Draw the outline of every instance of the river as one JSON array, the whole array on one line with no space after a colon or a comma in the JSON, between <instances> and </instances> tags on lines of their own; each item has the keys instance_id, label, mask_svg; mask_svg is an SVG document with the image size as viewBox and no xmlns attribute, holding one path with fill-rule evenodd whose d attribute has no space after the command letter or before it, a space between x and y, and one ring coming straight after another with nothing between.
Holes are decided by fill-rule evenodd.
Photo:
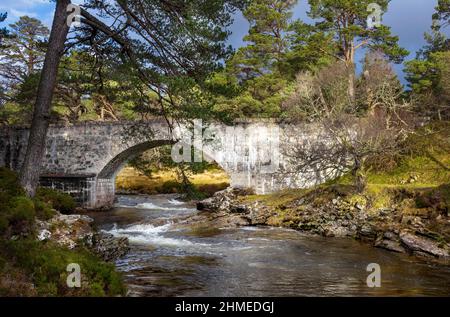
<instances>
[{"instance_id":1,"label":"river","mask_svg":"<svg viewBox=\"0 0 450 317\"><path fill-rule=\"evenodd\" d=\"M237 229L206 228L200 229L196 226L181 228L174 224L177 219L196 213L195 205L181 201L174 195L156 195L152 196L119 196L116 206L111 212L91 214L98 228L115 235L129 238L131 249L127 255L116 262L118 270L123 272L130 296L315 296L450 296L450 268L424 262L410 256L388 252L351 239L325 238L303 234L292 230L263 227L245 227ZM368 288L366 280L369 273L365 270L371 262L381 265L381 288Z\"/></svg>"}]
</instances>

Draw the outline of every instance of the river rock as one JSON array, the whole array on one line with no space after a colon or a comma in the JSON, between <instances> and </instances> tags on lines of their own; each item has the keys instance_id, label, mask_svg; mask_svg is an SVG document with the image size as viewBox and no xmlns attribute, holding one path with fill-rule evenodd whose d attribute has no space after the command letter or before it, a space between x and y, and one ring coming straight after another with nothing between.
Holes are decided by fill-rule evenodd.
<instances>
[{"instance_id":1,"label":"river rock","mask_svg":"<svg viewBox=\"0 0 450 317\"><path fill-rule=\"evenodd\" d=\"M218 205L216 203L215 199L213 197L197 202L197 210L202 211L214 211L218 209Z\"/></svg>"},{"instance_id":2,"label":"river rock","mask_svg":"<svg viewBox=\"0 0 450 317\"><path fill-rule=\"evenodd\" d=\"M248 212L247 206L242 204L231 204L230 207L230 212L233 213L240 214L244 214Z\"/></svg>"},{"instance_id":3,"label":"river rock","mask_svg":"<svg viewBox=\"0 0 450 317\"><path fill-rule=\"evenodd\" d=\"M384 249L390 251L400 253L404 253L406 252L404 248L401 244L400 242L396 241L388 240L384 239L380 241L377 241L375 244L376 247Z\"/></svg>"},{"instance_id":4,"label":"river rock","mask_svg":"<svg viewBox=\"0 0 450 317\"><path fill-rule=\"evenodd\" d=\"M49 240L50 239L52 234L51 233L50 231L46 229L43 229L39 231L37 237L38 240L41 241Z\"/></svg>"},{"instance_id":5,"label":"river rock","mask_svg":"<svg viewBox=\"0 0 450 317\"><path fill-rule=\"evenodd\" d=\"M103 232L98 232L93 235L92 240L92 245L90 248L95 254L105 261L113 261L127 254L129 250L129 243L128 238L123 237L121 238L116 238L111 234Z\"/></svg>"},{"instance_id":6,"label":"river rock","mask_svg":"<svg viewBox=\"0 0 450 317\"><path fill-rule=\"evenodd\" d=\"M213 197L204 200L197 203L197 209L201 211L208 211L212 212L224 210L229 210L231 202L236 196L231 188L226 189L218 192L213 195Z\"/></svg>"},{"instance_id":7,"label":"river rock","mask_svg":"<svg viewBox=\"0 0 450 317\"><path fill-rule=\"evenodd\" d=\"M374 246L376 247L399 253L405 253L406 251L404 247L402 245L399 236L393 232L389 231L388 231L376 239Z\"/></svg>"},{"instance_id":8,"label":"river rock","mask_svg":"<svg viewBox=\"0 0 450 317\"><path fill-rule=\"evenodd\" d=\"M360 228L358 232L361 239L365 240L374 241L376 238L377 234L375 229L371 224L367 223L364 223Z\"/></svg>"},{"instance_id":9,"label":"river rock","mask_svg":"<svg viewBox=\"0 0 450 317\"><path fill-rule=\"evenodd\" d=\"M101 232L95 232L92 227L93 219L84 215L63 215L58 213L48 221L37 221L38 232L37 236L40 241L48 240L69 249L73 249L77 247L84 246L90 249L101 258L106 261L112 261L126 254L129 250L127 238L115 238L113 235Z\"/></svg>"},{"instance_id":10,"label":"river rock","mask_svg":"<svg viewBox=\"0 0 450 317\"><path fill-rule=\"evenodd\" d=\"M402 231L400 234L400 239L403 244L410 250L414 253L424 254L429 255L436 257L442 257L444 258L449 257L448 247L443 248L439 247L439 244L435 241L424 237L418 236L407 231Z\"/></svg>"},{"instance_id":11,"label":"river rock","mask_svg":"<svg viewBox=\"0 0 450 317\"><path fill-rule=\"evenodd\" d=\"M348 229L337 224L331 224L333 225L329 225L323 228L323 232L321 234L327 237L345 237L351 235Z\"/></svg>"},{"instance_id":12,"label":"river rock","mask_svg":"<svg viewBox=\"0 0 450 317\"><path fill-rule=\"evenodd\" d=\"M245 189L242 189L230 187L222 191L217 192L210 198L204 200L197 203L197 209L201 211L208 211L212 212L221 211L226 211L234 213L244 213L248 211L245 206L236 203L236 197L243 195L248 195L249 191Z\"/></svg>"},{"instance_id":13,"label":"river rock","mask_svg":"<svg viewBox=\"0 0 450 317\"><path fill-rule=\"evenodd\" d=\"M58 213L48 221L37 221L38 232L37 236L39 240L50 240L61 246L73 249L79 245L80 241L83 241L91 239L93 234L93 230L91 226L93 219L87 216L81 215L63 215Z\"/></svg>"}]
</instances>

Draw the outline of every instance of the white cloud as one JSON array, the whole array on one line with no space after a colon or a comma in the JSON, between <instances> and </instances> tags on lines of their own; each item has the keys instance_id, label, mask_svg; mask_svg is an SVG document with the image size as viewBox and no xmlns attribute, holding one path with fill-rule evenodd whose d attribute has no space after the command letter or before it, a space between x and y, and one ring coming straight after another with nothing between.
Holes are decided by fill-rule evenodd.
<instances>
[{"instance_id":1,"label":"white cloud","mask_svg":"<svg viewBox=\"0 0 450 317\"><path fill-rule=\"evenodd\" d=\"M0 7L0 12L8 12L8 17L5 23L9 24L13 23L19 19L20 17L25 15L43 20L44 24L48 25L49 21L51 24L51 19L47 19L49 12L53 17L53 10L54 4L49 0L1 0Z\"/></svg>"},{"instance_id":2,"label":"white cloud","mask_svg":"<svg viewBox=\"0 0 450 317\"><path fill-rule=\"evenodd\" d=\"M27 11L17 10L13 8L9 10L9 12L11 15L11 17L20 18L18 17L25 16L36 17L37 15L36 13Z\"/></svg>"}]
</instances>

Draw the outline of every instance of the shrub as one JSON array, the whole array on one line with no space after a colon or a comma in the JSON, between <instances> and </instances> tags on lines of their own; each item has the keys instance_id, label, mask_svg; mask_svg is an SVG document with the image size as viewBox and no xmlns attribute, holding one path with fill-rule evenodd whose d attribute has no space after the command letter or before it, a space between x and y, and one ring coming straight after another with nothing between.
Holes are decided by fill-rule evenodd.
<instances>
[{"instance_id":1,"label":"shrub","mask_svg":"<svg viewBox=\"0 0 450 317\"><path fill-rule=\"evenodd\" d=\"M0 234L9 237L15 235L27 235L33 233L33 227L35 220L35 212L34 205L33 201L26 197L22 196L14 197L8 202L2 204L2 208L0 212Z\"/></svg>"},{"instance_id":2,"label":"shrub","mask_svg":"<svg viewBox=\"0 0 450 317\"><path fill-rule=\"evenodd\" d=\"M31 230L32 225L33 226L35 218L35 213L34 204L32 200L26 197L19 196L14 198L11 204L8 216L9 224L11 227L13 234L17 234L24 233Z\"/></svg>"},{"instance_id":3,"label":"shrub","mask_svg":"<svg viewBox=\"0 0 450 317\"><path fill-rule=\"evenodd\" d=\"M41 201L47 203L55 209L64 214L72 214L75 210L76 204L73 198L69 195L52 189L46 188L39 188L37 191L36 198Z\"/></svg>"},{"instance_id":4,"label":"shrub","mask_svg":"<svg viewBox=\"0 0 450 317\"><path fill-rule=\"evenodd\" d=\"M0 212L1 212L8 208L11 201L13 197L20 196L25 194L19 182L17 175L12 171L4 167L0 167Z\"/></svg>"},{"instance_id":5,"label":"shrub","mask_svg":"<svg viewBox=\"0 0 450 317\"><path fill-rule=\"evenodd\" d=\"M448 213L450 210L450 184L445 184L433 189L425 192L418 195L415 199L416 207L419 208L433 208L433 209Z\"/></svg>"},{"instance_id":6,"label":"shrub","mask_svg":"<svg viewBox=\"0 0 450 317\"><path fill-rule=\"evenodd\" d=\"M55 209L59 210L64 213L72 213L75 208L75 202L69 195L46 189L40 188L34 200L26 197L15 173L5 168L0 168L0 295L13 296L107 296L125 295L125 288L120 274L115 271L114 265L105 263L85 249L68 250L53 243L36 241L33 235L35 218L46 220L52 217ZM67 287L66 280L68 273L66 269L69 263L77 263L81 266L82 288L72 289ZM10 239L14 235L19 239Z\"/></svg>"},{"instance_id":7,"label":"shrub","mask_svg":"<svg viewBox=\"0 0 450 317\"><path fill-rule=\"evenodd\" d=\"M176 193L180 192L181 187L180 183L176 181L171 180L165 182L160 186L157 189L158 192L163 194L167 194Z\"/></svg>"},{"instance_id":8,"label":"shrub","mask_svg":"<svg viewBox=\"0 0 450 317\"><path fill-rule=\"evenodd\" d=\"M41 220L45 221L51 219L55 214L56 213L52 206L47 203L43 202L38 199L34 199L34 203L36 216L39 220Z\"/></svg>"},{"instance_id":9,"label":"shrub","mask_svg":"<svg viewBox=\"0 0 450 317\"><path fill-rule=\"evenodd\" d=\"M16 241L0 241L0 257L14 259L14 266L23 270L30 276L39 296L116 296L125 294L125 288L122 282L121 275L115 271L114 265L103 262L86 250L82 249L73 250L69 250L50 243L45 243L28 239L23 239ZM66 270L68 264L75 263L80 264L82 283L81 288L68 288L66 284L67 275L70 274Z\"/></svg>"}]
</instances>

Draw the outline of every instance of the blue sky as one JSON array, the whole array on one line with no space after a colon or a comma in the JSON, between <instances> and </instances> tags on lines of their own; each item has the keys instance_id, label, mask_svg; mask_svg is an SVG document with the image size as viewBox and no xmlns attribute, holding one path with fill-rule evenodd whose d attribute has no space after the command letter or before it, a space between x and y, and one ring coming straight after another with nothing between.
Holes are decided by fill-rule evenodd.
<instances>
[{"instance_id":1,"label":"blue sky","mask_svg":"<svg viewBox=\"0 0 450 317\"><path fill-rule=\"evenodd\" d=\"M383 19L383 23L391 27L394 34L400 36L400 45L411 52L409 59L415 57L415 52L424 45L423 33L429 29L432 23L432 16L437 0L392 0L390 5L389 10ZM18 19L21 15L28 15L38 18L43 21L46 25L50 26L53 14L54 4L48 0L0 0L0 12L8 11L8 15L7 24L11 23ZM244 44L242 39L246 34L249 26L241 14L237 14L234 25L231 27L232 34L229 40L230 44L236 48ZM299 0L299 3L295 9L294 18L299 18L307 22L310 21L307 17L306 13L308 9L306 0ZM396 69L402 79L403 77L402 66L397 64ZM358 60L362 59L362 52L357 56ZM74 3L82 2L82 0L73 1Z\"/></svg>"}]
</instances>

